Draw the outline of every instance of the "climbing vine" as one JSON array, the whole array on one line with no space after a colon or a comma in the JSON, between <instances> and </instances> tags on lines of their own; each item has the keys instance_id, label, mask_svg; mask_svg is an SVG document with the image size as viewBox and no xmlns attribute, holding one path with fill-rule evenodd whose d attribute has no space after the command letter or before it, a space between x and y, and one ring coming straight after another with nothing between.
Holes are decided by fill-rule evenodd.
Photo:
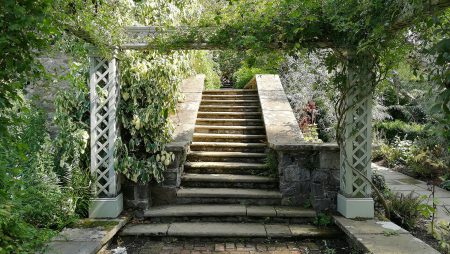
<instances>
[{"instance_id":1,"label":"climbing vine","mask_svg":"<svg viewBox=\"0 0 450 254\"><path fill-rule=\"evenodd\" d=\"M133 181L147 182L153 178L161 181L163 169L173 160L174 154L163 151L165 144L170 142L172 126L168 120L169 115L174 113L176 104L178 100L178 86L183 78L190 72L190 62L189 54L184 52L176 52L164 55L156 52L145 52L145 53L126 51L122 56L121 62L122 66L121 81L121 100L119 106L119 117L121 126L118 167L121 172Z\"/></svg>"}]
</instances>

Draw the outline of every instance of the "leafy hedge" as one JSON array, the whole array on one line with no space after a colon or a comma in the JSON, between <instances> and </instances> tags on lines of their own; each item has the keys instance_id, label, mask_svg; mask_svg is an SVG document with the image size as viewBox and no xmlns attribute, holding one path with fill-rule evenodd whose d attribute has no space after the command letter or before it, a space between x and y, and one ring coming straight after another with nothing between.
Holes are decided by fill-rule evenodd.
<instances>
[{"instance_id":1,"label":"leafy hedge","mask_svg":"<svg viewBox=\"0 0 450 254\"><path fill-rule=\"evenodd\" d=\"M419 137L425 137L424 126L419 124L413 123L408 123L398 120L393 121L387 121L379 122L374 125L375 128L383 134L390 143L394 141L395 137L397 136L403 139L414 140Z\"/></svg>"}]
</instances>

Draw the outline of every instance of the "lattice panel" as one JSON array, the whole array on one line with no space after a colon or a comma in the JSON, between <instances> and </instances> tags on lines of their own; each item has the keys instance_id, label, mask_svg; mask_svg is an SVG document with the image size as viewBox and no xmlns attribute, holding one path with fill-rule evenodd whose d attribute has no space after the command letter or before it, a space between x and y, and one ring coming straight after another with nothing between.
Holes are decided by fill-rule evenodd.
<instances>
[{"instance_id":1,"label":"lattice panel","mask_svg":"<svg viewBox=\"0 0 450 254\"><path fill-rule=\"evenodd\" d=\"M90 112L91 152L91 173L95 179L94 188L96 196L101 197L113 197L117 196L118 190L118 182L117 175L114 169L114 159L115 143L117 136L116 111L117 107L119 88L117 78L117 59L110 60L98 57L90 56L90 97L91 107Z\"/></svg>"},{"instance_id":2,"label":"lattice panel","mask_svg":"<svg viewBox=\"0 0 450 254\"><path fill-rule=\"evenodd\" d=\"M344 149L341 149L341 190L346 194L353 197L366 197L370 195L371 191L370 184L365 181L355 170L357 170L369 179L371 179L371 139L372 99L371 94L363 89L359 89L348 95L346 104L354 106L347 112L344 138Z\"/></svg>"}]
</instances>

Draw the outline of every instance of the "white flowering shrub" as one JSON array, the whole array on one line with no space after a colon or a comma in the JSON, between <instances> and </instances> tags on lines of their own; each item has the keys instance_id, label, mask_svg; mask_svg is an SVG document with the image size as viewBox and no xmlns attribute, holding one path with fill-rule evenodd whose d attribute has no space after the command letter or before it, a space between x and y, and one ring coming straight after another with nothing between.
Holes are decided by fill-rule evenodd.
<instances>
[{"instance_id":1,"label":"white flowering shrub","mask_svg":"<svg viewBox=\"0 0 450 254\"><path fill-rule=\"evenodd\" d=\"M332 94L338 91L330 91L328 87L330 75L322 61L322 57L327 51L319 51L321 52L306 54L299 54L287 57L280 69L280 78L286 94L296 117L299 123L304 116L304 109L309 100L313 100L316 104L318 108L317 122L319 134L319 137L325 141L329 141L335 138L335 130L334 126L336 122L336 117L334 111L334 107Z\"/></svg>"}]
</instances>

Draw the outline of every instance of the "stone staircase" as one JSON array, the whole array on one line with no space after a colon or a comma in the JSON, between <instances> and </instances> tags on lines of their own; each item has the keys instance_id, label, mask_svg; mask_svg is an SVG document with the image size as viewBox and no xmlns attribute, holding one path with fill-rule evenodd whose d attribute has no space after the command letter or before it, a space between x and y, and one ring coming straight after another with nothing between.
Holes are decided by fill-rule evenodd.
<instances>
[{"instance_id":1,"label":"stone staircase","mask_svg":"<svg viewBox=\"0 0 450 254\"><path fill-rule=\"evenodd\" d=\"M228 83L224 83L221 85L221 89L233 89L233 85L231 83L227 82Z\"/></svg>"},{"instance_id":2,"label":"stone staircase","mask_svg":"<svg viewBox=\"0 0 450 254\"><path fill-rule=\"evenodd\" d=\"M311 222L317 216L314 210L301 207L281 206L281 195L278 189L278 179L271 174L265 162L267 155L266 135L257 90L224 89L204 91L197 117L194 136L185 163L180 188L177 192L177 204L153 207L145 212L146 221L142 224L131 224L122 231L122 235L129 236L143 235L150 236L205 237L259 237L263 238L312 237L321 237L333 235L335 231L316 227Z\"/></svg>"}]
</instances>

